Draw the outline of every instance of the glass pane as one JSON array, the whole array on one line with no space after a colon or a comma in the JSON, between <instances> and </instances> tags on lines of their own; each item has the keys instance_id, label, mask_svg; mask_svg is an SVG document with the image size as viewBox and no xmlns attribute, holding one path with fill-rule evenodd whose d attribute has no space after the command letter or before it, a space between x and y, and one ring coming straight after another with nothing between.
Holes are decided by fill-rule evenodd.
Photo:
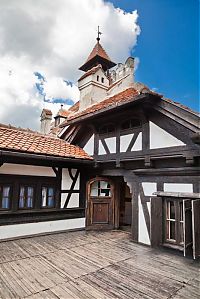
<instances>
[{"instance_id":1,"label":"glass pane","mask_svg":"<svg viewBox=\"0 0 200 299\"><path fill-rule=\"evenodd\" d=\"M42 187L42 207L45 207L47 204L47 188L46 187Z\"/></svg>"},{"instance_id":2,"label":"glass pane","mask_svg":"<svg viewBox=\"0 0 200 299\"><path fill-rule=\"evenodd\" d=\"M24 208L25 206L25 188L24 187L20 187L20 193L19 204L19 208Z\"/></svg>"},{"instance_id":3,"label":"glass pane","mask_svg":"<svg viewBox=\"0 0 200 299\"><path fill-rule=\"evenodd\" d=\"M170 201L170 219L175 219L175 209L174 202L172 201Z\"/></svg>"},{"instance_id":4,"label":"glass pane","mask_svg":"<svg viewBox=\"0 0 200 299\"><path fill-rule=\"evenodd\" d=\"M180 202L180 207L179 205L180 213L180 221L183 221L183 202Z\"/></svg>"},{"instance_id":5,"label":"glass pane","mask_svg":"<svg viewBox=\"0 0 200 299\"><path fill-rule=\"evenodd\" d=\"M183 228L183 224L181 221L180 226L180 243L183 243L184 241L184 235Z\"/></svg>"},{"instance_id":6,"label":"glass pane","mask_svg":"<svg viewBox=\"0 0 200 299\"><path fill-rule=\"evenodd\" d=\"M170 221L170 239L175 240L175 222Z\"/></svg>"},{"instance_id":7,"label":"glass pane","mask_svg":"<svg viewBox=\"0 0 200 299\"><path fill-rule=\"evenodd\" d=\"M98 181L95 181L93 184L92 182L91 189L90 195L93 196L98 196Z\"/></svg>"},{"instance_id":8,"label":"glass pane","mask_svg":"<svg viewBox=\"0 0 200 299\"><path fill-rule=\"evenodd\" d=\"M2 197L9 197L10 187L3 187L3 193Z\"/></svg>"},{"instance_id":9,"label":"glass pane","mask_svg":"<svg viewBox=\"0 0 200 299\"><path fill-rule=\"evenodd\" d=\"M54 189L52 188L48 188L48 207L54 207Z\"/></svg>"},{"instance_id":10,"label":"glass pane","mask_svg":"<svg viewBox=\"0 0 200 299\"><path fill-rule=\"evenodd\" d=\"M3 199L2 197L2 209L9 209L9 198L4 197Z\"/></svg>"},{"instance_id":11,"label":"glass pane","mask_svg":"<svg viewBox=\"0 0 200 299\"><path fill-rule=\"evenodd\" d=\"M27 196L27 208L32 208L33 206L33 187L28 187Z\"/></svg>"}]
</instances>

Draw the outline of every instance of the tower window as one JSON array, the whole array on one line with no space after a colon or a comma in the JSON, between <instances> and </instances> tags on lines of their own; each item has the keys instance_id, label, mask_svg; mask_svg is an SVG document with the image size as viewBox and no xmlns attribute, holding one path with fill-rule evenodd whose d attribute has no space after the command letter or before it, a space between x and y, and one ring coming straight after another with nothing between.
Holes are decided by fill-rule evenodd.
<instances>
[{"instance_id":1,"label":"tower window","mask_svg":"<svg viewBox=\"0 0 200 299\"><path fill-rule=\"evenodd\" d=\"M97 75L97 81L99 81L99 75Z\"/></svg>"},{"instance_id":2,"label":"tower window","mask_svg":"<svg viewBox=\"0 0 200 299\"><path fill-rule=\"evenodd\" d=\"M104 82L104 78L102 76L101 81L103 84Z\"/></svg>"}]
</instances>

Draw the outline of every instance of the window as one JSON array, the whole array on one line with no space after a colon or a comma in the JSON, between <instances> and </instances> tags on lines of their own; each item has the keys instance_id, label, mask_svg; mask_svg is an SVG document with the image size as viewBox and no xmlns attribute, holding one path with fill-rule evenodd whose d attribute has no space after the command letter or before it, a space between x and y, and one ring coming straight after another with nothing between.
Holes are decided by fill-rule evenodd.
<instances>
[{"instance_id":1,"label":"window","mask_svg":"<svg viewBox=\"0 0 200 299\"><path fill-rule=\"evenodd\" d=\"M99 81L99 75L97 75L97 81Z\"/></svg>"},{"instance_id":2,"label":"window","mask_svg":"<svg viewBox=\"0 0 200 299\"><path fill-rule=\"evenodd\" d=\"M167 215L166 219L167 223L167 233L166 237L168 241L169 240L175 241L175 210L174 201L167 201L166 215Z\"/></svg>"},{"instance_id":3,"label":"window","mask_svg":"<svg viewBox=\"0 0 200 299\"><path fill-rule=\"evenodd\" d=\"M166 238L166 242L173 243L177 245L183 245L184 241L184 230L183 211L183 201L179 200L166 200L166 206L165 204L166 210Z\"/></svg>"},{"instance_id":4,"label":"window","mask_svg":"<svg viewBox=\"0 0 200 299\"><path fill-rule=\"evenodd\" d=\"M11 194L10 190L11 192L11 187L6 185L0 185L0 209L5 210L3 209L7 210L10 209L10 201L11 199L10 200L11 195L10 192Z\"/></svg>"},{"instance_id":5,"label":"window","mask_svg":"<svg viewBox=\"0 0 200 299\"><path fill-rule=\"evenodd\" d=\"M115 132L115 128L113 124L105 124L107 125L102 125L104 126L100 127L99 132L99 134L106 134L110 133Z\"/></svg>"},{"instance_id":6,"label":"window","mask_svg":"<svg viewBox=\"0 0 200 299\"><path fill-rule=\"evenodd\" d=\"M96 182L92 183L91 187L91 191L90 195L94 197L111 197L111 186L109 182L105 181L94 181Z\"/></svg>"},{"instance_id":7,"label":"window","mask_svg":"<svg viewBox=\"0 0 200 299\"><path fill-rule=\"evenodd\" d=\"M141 126L141 121L138 119L130 119L126 121L124 121L121 125L121 130L126 130L136 128Z\"/></svg>"},{"instance_id":8,"label":"window","mask_svg":"<svg viewBox=\"0 0 200 299\"><path fill-rule=\"evenodd\" d=\"M101 81L103 84L104 82L104 78L102 76Z\"/></svg>"},{"instance_id":9,"label":"window","mask_svg":"<svg viewBox=\"0 0 200 299\"><path fill-rule=\"evenodd\" d=\"M55 196L54 192L55 194L54 188L50 187L43 186L42 189L42 202L41 206L44 208L51 208L55 207Z\"/></svg>"},{"instance_id":10,"label":"window","mask_svg":"<svg viewBox=\"0 0 200 299\"><path fill-rule=\"evenodd\" d=\"M20 186L19 197L19 209L29 209L33 208L34 194L34 188L31 186L26 186L22 185Z\"/></svg>"}]
</instances>

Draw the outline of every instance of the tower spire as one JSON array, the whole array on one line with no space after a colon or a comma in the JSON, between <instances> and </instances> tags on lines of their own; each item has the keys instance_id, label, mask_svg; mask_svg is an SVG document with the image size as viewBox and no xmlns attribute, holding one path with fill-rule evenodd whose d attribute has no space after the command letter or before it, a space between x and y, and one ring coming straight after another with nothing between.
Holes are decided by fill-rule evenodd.
<instances>
[{"instance_id":1,"label":"tower spire","mask_svg":"<svg viewBox=\"0 0 200 299\"><path fill-rule=\"evenodd\" d=\"M101 41L100 40L100 35L103 33L99 31L99 25L98 27L98 31L97 42Z\"/></svg>"}]
</instances>

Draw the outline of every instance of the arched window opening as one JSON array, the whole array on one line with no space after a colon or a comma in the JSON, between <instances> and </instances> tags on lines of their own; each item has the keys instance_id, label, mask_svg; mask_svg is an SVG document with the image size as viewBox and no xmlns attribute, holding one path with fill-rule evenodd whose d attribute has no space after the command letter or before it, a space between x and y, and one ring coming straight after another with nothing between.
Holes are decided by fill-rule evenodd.
<instances>
[{"instance_id":1,"label":"arched window opening","mask_svg":"<svg viewBox=\"0 0 200 299\"><path fill-rule=\"evenodd\" d=\"M130 119L126 121L124 121L121 125L121 130L126 130L136 128L141 126L141 121L138 119Z\"/></svg>"}]
</instances>

